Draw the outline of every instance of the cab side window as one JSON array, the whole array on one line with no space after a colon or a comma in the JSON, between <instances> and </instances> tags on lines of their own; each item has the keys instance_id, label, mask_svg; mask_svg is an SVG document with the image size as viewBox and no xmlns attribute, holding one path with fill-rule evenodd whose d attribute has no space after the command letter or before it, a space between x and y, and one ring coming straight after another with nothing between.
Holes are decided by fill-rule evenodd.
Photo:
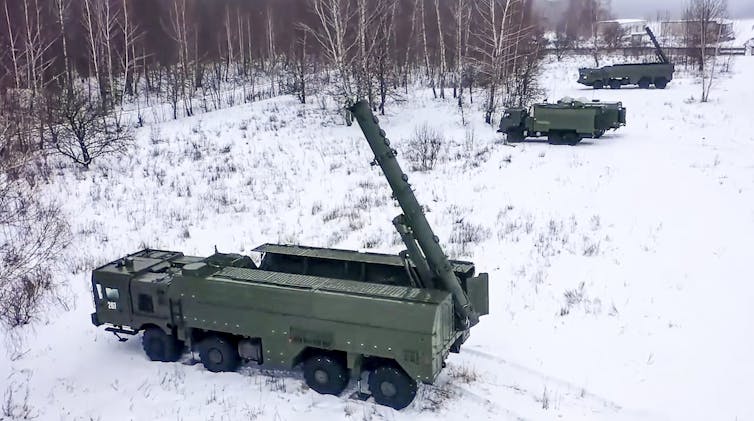
<instances>
[{"instance_id":1,"label":"cab side window","mask_svg":"<svg viewBox=\"0 0 754 421\"><path fill-rule=\"evenodd\" d=\"M116 288L110 288L106 287L105 290L105 296L107 300L111 302L115 302L119 301L119 290Z\"/></svg>"}]
</instances>

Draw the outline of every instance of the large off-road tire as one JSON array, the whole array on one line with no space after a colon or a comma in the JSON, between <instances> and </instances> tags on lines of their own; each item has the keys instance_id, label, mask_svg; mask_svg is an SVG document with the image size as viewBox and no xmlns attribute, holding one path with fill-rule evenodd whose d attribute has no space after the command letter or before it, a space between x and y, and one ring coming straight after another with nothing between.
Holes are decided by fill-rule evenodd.
<instances>
[{"instance_id":1,"label":"large off-road tire","mask_svg":"<svg viewBox=\"0 0 754 421\"><path fill-rule=\"evenodd\" d=\"M520 142L524 140L525 138L523 132L523 130L519 129L511 129L505 132L507 136L506 139L509 142Z\"/></svg>"},{"instance_id":2,"label":"large off-road tire","mask_svg":"<svg viewBox=\"0 0 754 421\"><path fill-rule=\"evenodd\" d=\"M562 135L560 132L554 131L550 131L547 135L548 143L554 145L561 144L563 140Z\"/></svg>"},{"instance_id":3,"label":"large off-road tire","mask_svg":"<svg viewBox=\"0 0 754 421\"><path fill-rule=\"evenodd\" d=\"M578 144L582 139L582 138L578 133L574 132L566 132L568 133L564 133L562 138L564 143L572 146Z\"/></svg>"},{"instance_id":4,"label":"large off-road tire","mask_svg":"<svg viewBox=\"0 0 754 421\"><path fill-rule=\"evenodd\" d=\"M240 357L237 350L237 344L230 338L218 335L214 335L205 338L199 342L198 347L200 359L206 369L213 372L235 371L240 364Z\"/></svg>"},{"instance_id":5,"label":"large off-road tire","mask_svg":"<svg viewBox=\"0 0 754 421\"><path fill-rule=\"evenodd\" d=\"M171 335L167 334L161 329L157 327L148 327L144 332L142 339L142 346L149 359L153 361L172 362L176 361L180 358L183 348L183 344Z\"/></svg>"},{"instance_id":6,"label":"large off-road tire","mask_svg":"<svg viewBox=\"0 0 754 421\"><path fill-rule=\"evenodd\" d=\"M335 356L324 354L319 354L309 357L304 363L304 377L308 386L312 389L321 394L339 395L344 390L348 383L349 378L347 369L343 361Z\"/></svg>"},{"instance_id":7,"label":"large off-road tire","mask_svg":"<svg viewBox=\"0 0 754 421\"><path fill-rule=\"evenodd\" d=\"M638 82L638 84L639 88L643 89L647 89L650 87L651 83L651 79L648 77L642 77Z\"/></svg>"},{"instance_id":8,"label":"large off-road tire","mask_svg":"<svg viewBox=\"0 0 754 421\"><path fill-rule=\"evenodd\" d=\"M605 130L599 130L594 133L594 137L598 139L602 137L605 133Z\"/></svg>"},{"instance_id":9,"label":"large off-road tire","mask_svg":"<svg viewBox=\"0 0 754 421\"><path fill-rule=\"evenodd\" d=\"M614 79L610 80L610 88L613 89L620 89L621 87L621 81L619 80Z\"/></svg>"},{"instance_id":10,"label":"large off-road tire","mask_svg":"<svg viewBox=\"0 0 754 421\"><path fill-rule=\"evenodd\" d=\"M417 390L417 385L415 381L405 373L405 371L398 367L393 365L385 365L377 368L369 374L368 382L370 391L374 398L376 403L399 410L405 408L414 400Z\"/></svg>"},{"instance_id":11,"label":"large off-road tire","mask_svg":"<svg viewBox=\"0 0 754 421\"><path fill-rule=\"evenodd\" d=\"M654 84L657 89L665 89L666 85L667 87L668 80L663 77L659 77L654 79Z\"/></svg>"},{"instance_id":12,"label":"large off-road tire","mask_svg":"<svg viewBox=\"0 0 754 421\"><path fill-rule=\"evenodd\" d=\"M602 80L598 80L594 82L592 86L593 86L593 89L603 89L604 85L603 81Z\"/></svg>"}]
</instances>

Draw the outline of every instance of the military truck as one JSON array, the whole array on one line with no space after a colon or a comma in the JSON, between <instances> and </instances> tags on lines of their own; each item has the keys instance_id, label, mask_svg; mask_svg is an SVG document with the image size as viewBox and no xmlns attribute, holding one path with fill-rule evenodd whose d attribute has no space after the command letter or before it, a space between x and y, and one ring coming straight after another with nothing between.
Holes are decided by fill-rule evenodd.
<instances>
[{"instance_id":1,"label":"military truck","mask_svg":"<svg viewBox=\"0 0 754 421\"><path fill-rule=\"evenodd\" d=\"M535 104L529 108L517 107L507 108L501 119L498 131L506 134L508 141L517 142L530 137L547 137L549 144L561 144L576 145L584 138L601 138L608 129L616 129L626 124L626 111L621 102L607 102L576 100L566 97L554 103L543 103Z\"/></svg>"},{"instance_id":2,"label":"military truck","mask_svg":"<svg viewBox=\"0 0 754 421\"><path fill-rule=\"evenodd\" d=\"M318 393L340 395L352 379L358 384L357 397L373 396L376 403L398 409L408 406L416 395L418 382L434 383L450 352L458 352L481 316L489 312L487 273L475 274L474 263L448 260L423 213L389 143L367 103L362 100L350 107L375 155L374 165L380 165L403 213L392 220L407 248L397 255L274 244L266 244L256 249L264 254L258 267L249 256L216 252L208 257L188 256L176 251L144 249L94 269L91 280L95 307L90 319L95 326L104 325L121 340L143 331L142 346L149 359L156 361L177 361L185 350L198 351L200 361L210 371L232 371L246 361L266 367L292 369L302 366L306 384Z\"/></svg>"},{"instance_id":3,"label":"military truck","mask_svg":"<svg viewBox=\"0 0 754 421\"><path fill-rule=\"evenodd\" d=\"M659 89L664 89L673 78L674 66L664 53L650 28L644 27L654 45L658 61L654 63L635 63L611 65L598 68L580 68L578 83L598 89L608 86L612 89L619 89L625 85L637 85L644 90L653 85Z\"/></svg>"}]
</instances>

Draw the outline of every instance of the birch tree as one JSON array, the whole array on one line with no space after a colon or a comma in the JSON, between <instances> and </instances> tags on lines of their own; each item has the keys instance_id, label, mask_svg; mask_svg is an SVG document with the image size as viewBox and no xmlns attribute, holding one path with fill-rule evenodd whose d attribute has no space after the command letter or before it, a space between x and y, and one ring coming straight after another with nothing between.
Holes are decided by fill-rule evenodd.
<instances>
[{"instance_id":1,"label":"birch tree","mask_svg":"<svg viewBox=\"0 0 754 421\"><path fill-rule=\"evenodd\" d=\"M321 47L328 61L334 69L336 76L336 86L333 95L342 102L354 98L357 93L353 85L351 70L353 63L353 55L354 41L347 39L347 34L357 11L352 10L348 0L312 0L312 6L319 24L316 28L306 25L302 26L310 32Z\"/></svg>"},{"instance_id":2,"label":"birch tree","mask_svg":"<svg viewBox=\"0 0 754 421\"><path fill-rule=\"evenodd\" d=\"M723 38L724 20L727 16L727 0L692 0L684 12L687 27L686 32L690 34L690 38L698 50L698 60L702 91L701 96L701 102L708 102L711 88L716 77L716 70L720 44Z\"/></svg>"},{"instance_id":3,"label":"birch tree","mask_svg":"<svg viewBox=\"0 0 754 421\"><path fill-rule=\"evenodd\" d=\"M445 99L445 82L447 62L446 59L445 35L442 27L442 23L439 0L434 0L434 7L436 16L437 30L437 34L439 42L439 55L438 59L439 63L438 70L439 87L440 93L440 98Z\"/></svg>"}]
</instances>

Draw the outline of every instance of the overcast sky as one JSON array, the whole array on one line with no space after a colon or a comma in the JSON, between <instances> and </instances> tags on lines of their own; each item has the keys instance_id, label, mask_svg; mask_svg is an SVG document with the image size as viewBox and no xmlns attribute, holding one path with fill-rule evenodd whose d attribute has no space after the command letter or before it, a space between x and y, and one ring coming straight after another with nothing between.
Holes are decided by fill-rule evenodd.
<instances>
[{"instance_id":1,"label":"overcast sky","mask_svg":"<svg viewBox=\"0 0 754 421\"><path fill-rule=\"evenodd\" d=\"M686 2L682 0L611 0L612 9L617 18L640 18L656 16L658 10L663 11L669 11L672 16L679 16ZM731 17L742 17L754 18L754 0L728 0L728 7Z\"/></svg>"}]
</instances>

